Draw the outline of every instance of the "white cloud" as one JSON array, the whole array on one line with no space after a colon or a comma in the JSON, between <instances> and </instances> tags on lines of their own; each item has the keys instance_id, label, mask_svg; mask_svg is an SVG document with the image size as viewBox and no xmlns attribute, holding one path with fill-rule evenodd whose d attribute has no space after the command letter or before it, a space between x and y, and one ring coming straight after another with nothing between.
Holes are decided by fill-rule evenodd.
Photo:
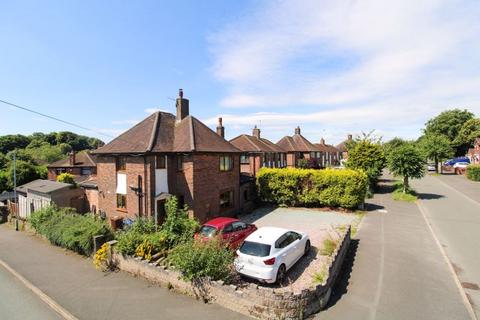
<instances>
[{"instance_id":1,"label":"white cloud","mask_svg":"<svg viewBox=\"0 0 480 320\"><path fill-rule=\"evenodd\" d=\"M480 73L475 69L480 63L480 19L480 3L476 1L417 0L387 1L381 0L343 1L308 0L304 1L273 1L254 9L254 13L240 18L209 38L214 61L211 72L227 86L227 94L221 101L222 105L229 108L272 108L277 112L260 115L256 113L230 117L232 122L251 125L258 121L288 124L316 123L332 126L334 121L341 128L361 122L374 128L388 123L392 132L410 130L412 121L422 125L428 117L450 107L467 107L476 113L480 112ZM318 112L310 112L315 107Z\"/></svg>"}]
</instances>

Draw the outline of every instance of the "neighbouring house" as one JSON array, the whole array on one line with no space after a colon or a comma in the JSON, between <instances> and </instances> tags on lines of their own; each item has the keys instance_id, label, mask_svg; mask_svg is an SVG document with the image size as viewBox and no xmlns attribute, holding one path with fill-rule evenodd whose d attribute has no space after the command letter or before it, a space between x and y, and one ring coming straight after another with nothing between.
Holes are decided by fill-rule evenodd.
<instances>
[{"instance_id":1,"label":"neighbouring house","mask_svg":"<svg viewBox=\"0 0 480 320\"><path fill-rule=\"evenodd\" d=\"M256 176L256 174L261 167L278 168L282 168L287 166L287 152L280 147L267 139L261 137L261 130L255 126L252 131L252 135L242 134L230 140L229 142L242 151L240 159L240 172L252 176Z\"/></svg>"},{"instance_id":2,"label":"neighbouring house","mask_svg":"<svg viewBox=\"0 0 480 320\"><path fill-rule=\"evenodd\" d=\"M69 173L75 176L75 181L80 182L87 179L92 175L96 175L96 164L94 155L93 155L86 151L77 153L73 152L69 154L68 158L57 161L47 166L48 170L48 180L56 181L58 175L65 173Z\"/></svg>"},{"instance_id":3,"label":"neighbouring house","mask_svg":"<svg viewBox=\"0 0 480 320\"><path fill-rule=\"evenodd\" d=\"M480 137L477 137L474 142L473 147L468 150L467 156L469 159L471 164L480 164Z\"/></svg>"},{"instance_id":4,"label":"neighbouring house","mask_svg":"<svg viewBox=\"0 0 480 320\"><path fill-rule=\"evenodd\" d=\"M98 209L100 214L104 214L112 220L141 217L155 217L158 223L162 223L165 218L165 201L172 195L177 196L181 205L186 204L189 208L189 214L202 222L217 216L231 216L239 212L240 166L240 151L227 141L200 121L189 114L189 100L184 97L181 89L176 102L176 115L164 112L156 112L151 115L104 146L94 151L97 163Z\"/></svg>"},{"instance_id":5,"label":"neighbouring house","mask_svg":"<svg viewBox=\"0 0 480 320\"><path fill-rule=\"evenodd\" d=\"M346 160L348 160L348 152L347 145L354 140L351 134L348 134L347 137L348 138L336 146L336 150L337 149L340 151L341 155L341 159Z\"/></svg>"},{"instance_id":6,"label":"neighbouring house","mask_svg":"<svg viewBox=\"0 0 480 320\"><path fill-rule=\"evenodd\" d=\"M4 192L0 193L0 206L2 205L6 206L9 202L14 202L15 198L15 195L13 191L2 191Z\"/></svg>"},{"instance_id":7,"label":"neighbouring house","mask_svg":"<svg viewBox=\"0 0 480 320\"><path fill-rule=\"evenodd\" d=\"M77 209L78 212L84 212L83 190L76 188L70 184L47 180L38 179L20 186L16 188L18 199L18 207L17 212L19 217L23 219L29 218L30 214L48 205L55 204L60 207L71 207Z\"/></svg>"},{"instance_id":8,"label":"neighbouring house","mask_svg":"<svg viewBox=\"0 0 480 320\"><path fill-rule=\"evenodd\" d=\"M287 167L297 167L300 160L304 159L310 162L313 167L317 166L321 158L321 152L320 148L309 141L301 135L301 131L300 127L296 127L294 136L286 136L279 140L276 144L287 153Z\"/></svg>"},{"instance_id":9,"label":"neighbouring house","mask_svg":"<svg viewBox=\"0 0 480 320\"><path fill-rule=\"evenodd\" d=\"M342 155L339 149L338 150L335 146L331 145L325 143L325 139L321 138L319 144L314 144L321 150L320 153L319 163L320 167L323 167L336 166L340 164L340 162Z\"/></svg>"}]
</instances>

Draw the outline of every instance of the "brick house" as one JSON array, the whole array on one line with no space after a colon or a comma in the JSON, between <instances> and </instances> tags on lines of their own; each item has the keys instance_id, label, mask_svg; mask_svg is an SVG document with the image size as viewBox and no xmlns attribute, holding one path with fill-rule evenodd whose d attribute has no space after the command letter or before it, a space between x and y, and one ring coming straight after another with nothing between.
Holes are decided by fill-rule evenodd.
<instances>
[{"instance_id":1,"label":"brick house","mask_svg":"<svg viewBox=\"0 0 480 320\"><path fill-rule=\"evenodd\" d=\"M312 161L314 166L318 164L321 159L321 152L320 148L309 141L301 135L301 131L300 127L296 127L294 136L285 136L275 144L287 152L287 167L297 167L299 160L304 159L308 161Z\"/></svg>"},{"instance_id":2,"label":"brick house","mask_svg":"<svg viewBox=\"0 0 480 320\"><path fill-rule=\"evenodd\" d=\"M325 143L325 139L321 138L319 144L314 144L321 150L320 153L320 158L319 163L320 167L322 167L335 166L340 164L341 156L341 151L334 146Z\"/></svg>"},{"instance_id":3,"label":"brick house","mask_svg":"<svg viewBox=\"0 0 480 320\"><path fill-rule=\"evenodd\" d=\"M282 168L287 166L287 153L279 146L260 136L261 132L260 129L255 126L252 131L252 135L242 134L230 140L230 143L243 152L240 159L240 169L242 174L243 173L254 177L261 167Z\"/></svg>"},{"instance_id":4,"label":"brick house","mask_svg":"<svg viewBox=\"0 0 480 320\"><path fill-rule=\"evenodd\" d=\"M480 137L479 137L475 139L473 148L470 148L468 151L467 156L470 160L471 164L480 164Z\"/></svg>"},{"instance_id":5,"label":"brick house","mask_svg":"<svg viewBox=\"0 0 480 320\"><path fill-rule=\"evenodd\" d=\"M347 134L347 139L342 142L335 147L340 151L341 155L341 159L348 160L348 155L347 144L353 140L353 138L351 134Z\"/></svg>"},{"instance_id":6,"label":"brick house","mask_svg":"<svg viewBox=\"0 0 480 320\"><path fill-rule=\"evenodd\" d=\"M160 224L165 218L164 202L171 194L177 196L180 202L188 205L190 214L203 222L215 216L231 216L239 211L240 151L197 119L189 114L189 100L182 97L184 91L180 90L176 103L177 115L164 112L154 113L104 146L95 151L97 158L97 182L99 194L98 209L109 218L155 217Z\"/></svg>"},{"instance_id":7,"label":"brick house","mask_svg":"<svg viewBox=\"0 0 480 320\"><path fill-rule=\"evenodd\" d=\"M90 175L96 175L96 167L95 156L86 151L77 153L73 152L68 155L70 156L66 159L59 160L47 166L48 172L48 180L56 181L58 175L65 173L69 173L75 176L75 180L78 182L88 179Z\"/></svg>"}]
</instances>

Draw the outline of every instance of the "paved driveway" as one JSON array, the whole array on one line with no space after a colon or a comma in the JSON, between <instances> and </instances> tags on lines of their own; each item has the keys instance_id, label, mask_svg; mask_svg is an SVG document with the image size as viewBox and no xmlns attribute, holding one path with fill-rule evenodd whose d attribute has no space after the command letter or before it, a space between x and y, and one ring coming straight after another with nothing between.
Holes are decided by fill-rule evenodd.
<instances>
[{"instance_id":1,"label":"paved driveway","mask_svg":"<svg viewBox=\"0 0 480 320\"><path fill-rule=\"evenodd\" d=\"M356 214L351 214L328 211L321 211L316 209L300 208L261 208L256 210L251 214L242 217L243 220L249 223L253 223L258 227L268 226L279 227L300 231L306 233L310 236L311 241L313 246L319 246L327 234L336 226L351 224L356 218Z\"/></svg>"},{"instance_id":2,"label":"paved driveway","mask_svg":"<svg viewBox=\"0 0 480 320\"><path fill-rule=\"evenodd\" d=\"M434 231L451 261L468 297L472 304L478 318L480 318L480 183L471 182L462 176L446 175L444 176L428 176L421 180L413 182L413 186L417 192L423 195L420 203Z\"/></svg>"}]
</instances>

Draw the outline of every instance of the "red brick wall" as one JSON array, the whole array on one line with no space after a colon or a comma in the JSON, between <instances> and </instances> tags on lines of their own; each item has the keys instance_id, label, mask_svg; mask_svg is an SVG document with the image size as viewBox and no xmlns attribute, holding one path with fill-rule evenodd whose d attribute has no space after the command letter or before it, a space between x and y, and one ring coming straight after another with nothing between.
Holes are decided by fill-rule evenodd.
<instances>
[{"instance_id":1,"label":"red brick wall","mask_svg":"<svg viewBox=\"0 0 480 320\"><path fill-rule=\"evenodd\" d=\"M261 168L262 164L262 156L257 154L258 155L251 154L249 157L249 164L241 164L240 167L240 172L243 173L253 176L255 176L259 169Z\"/></svg>"},{"instance_id":2,"label":"red brick wall","mask_svg":"<svg viewBox=\"0 0 480 320\"><path fill-rule=\"evenodd\" d=\"M95 210L98 214L99 198L99 194L97 189L85 189L85 195L87 210L90 212L94 212Z\"/></svg>"},{"instance_id":3,"label":"red brick wall","mask_svg":"<svg viewBox=\"0 0 480 320\"><path fill-rule=\"evenodd\" d=\"M294 153L287 153L287 167L296 167L296 158Z\"/></svg>"},{"instance_id":4,"label":"red brick wall","mask_svg":"<svg viewBox=\"0 0 480 320\"><path fill-rule=\"evenodd\" d=\"M219 154L194 154L194 205L193 207L195 216L202 222L217 216L232 216L239 211L240 206L239 201L239 184L240 178L239 155L233 155L234 165L232 171L222 172L219 169ZM220 209L220 193L230 190L233 191L234 199L232 208L227 209Z\"/></svg>"}]
</instances>

